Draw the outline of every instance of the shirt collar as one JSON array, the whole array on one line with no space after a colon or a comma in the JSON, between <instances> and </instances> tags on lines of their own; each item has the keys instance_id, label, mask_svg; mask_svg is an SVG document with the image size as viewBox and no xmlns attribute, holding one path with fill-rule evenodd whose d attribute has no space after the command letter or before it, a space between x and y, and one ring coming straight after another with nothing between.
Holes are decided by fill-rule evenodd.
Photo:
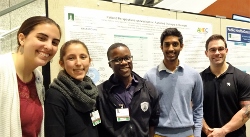
<instances>
[{"instance_id":1,"label":"shirt collar","mask_svg":"<svg viewBox=\"0 0 250 137\"><path fill-rule=\"evenodd\" d=\"M117 84L122 84L120 83L124 84L122 82L113 75L112 80L113 82ZM131 74L132 75L132 79L131 83L138 83L138 80L136 80L135 76Z\"/></svg>"},{"instance_id":2,"label":"shirt collar","mask_svg":"<svg viewBox=\"0 0 250 137\"><path fill-rule=\"evenodd\" d=\"M179 67L183 68L184 66L180 61L179 59L179 64L174 72L166 68L165 64L164 64L162 60L160 64L159 65L158 69L159 73L160 71L164 71L164 70L169 73L174 73L177 69L178 71Z\"/></svg>"},{"instance_id":3,"label":"shirt collar","mask_svg":"<svg viewBox=\"0 0 250 137\"><path fill-rule=\"evenodd\" d=\"M227 69L224 73L233 73L234 71L234 69L232 65L228 62L225 63L229 64L228 68ZM211 70L210 65L207 69L206 68L204 72L207 73L212 73L213 74Z\"/></svg>"}]
</instances>

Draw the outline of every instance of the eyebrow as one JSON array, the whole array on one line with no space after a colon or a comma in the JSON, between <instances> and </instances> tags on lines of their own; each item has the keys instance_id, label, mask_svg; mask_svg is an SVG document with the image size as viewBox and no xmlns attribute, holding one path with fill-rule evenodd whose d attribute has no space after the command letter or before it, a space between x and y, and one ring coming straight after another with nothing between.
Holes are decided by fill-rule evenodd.
<instances>
[{"instance_id":1,"label":"eyebrow","mask_svg":"<svg viewBox=\"0 0 250 137\"><path fill-rule=\"evenodd\" d=\"M38 33L36 34L42 35L46 37L50 37L49 36L43 33ZM60 42L60 39L55 39L57 38L54 39L52 39L57 41Z\"/></svg>"}]
</instances>

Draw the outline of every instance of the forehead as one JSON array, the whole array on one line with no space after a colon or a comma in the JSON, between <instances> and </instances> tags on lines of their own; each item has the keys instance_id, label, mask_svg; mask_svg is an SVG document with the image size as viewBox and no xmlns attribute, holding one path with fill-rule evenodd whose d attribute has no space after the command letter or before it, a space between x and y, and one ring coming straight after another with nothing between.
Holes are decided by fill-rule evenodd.
<instances>
[{"instance_id":1,"label":"forehead","mask_svg":"<svg viewBox=\"0 0 250 137\"><path fill-rule=\"evenodd\" d=\"M75 43L70 44L65 50L65 53L68 54L88 54L87 49L81 44Z\"/></svg>"},{"instance_id":2,"label":"forehead","mask_svg":"<svg viewBox=\"0 0 250 137\"><path fill-rule=\"evenodd\" d=\"M225 42L224 44L223 40L219 40L221 39L217 40L213 40L209 42L208 47L208 48L219 47L225 47Z\"/></svg>"},{"instance_id":3,"label":"forehead","mask_svg":"<svg viewBox=\"0 0 250 137\"><path fill-rule=\"evenodd\" d=\"M164 42L179 42L179 37L175 36L167 36L166 38L165 36Z\"/></svg>"},{"instance_id":4,"label":"forehead","mask_svg":"<svg viewBox=\"0 0 250 137\"><path fill-rule=\"evenodd\" d=\"M55 24L47 23L41 23L43 24L39 24L34 27L34 28L30 33L31 35L31 33L35 34L39 33L46 34L46 35L55 39L60 39L61 35L60 37L60 32L58 28Z\"/></svg>"},{"instance_id":5,"label":"forehead","mask_svg":"<svg viewBox=\"0 0 250 137\"><path fill-rule=\"evenodd\" d=\"M113 57L120 57L124 56L129 55L131 54L129 49L126 47L120 46L116 48L112 50L111 49L110 56Z\"/></svg>"}]
</instances>

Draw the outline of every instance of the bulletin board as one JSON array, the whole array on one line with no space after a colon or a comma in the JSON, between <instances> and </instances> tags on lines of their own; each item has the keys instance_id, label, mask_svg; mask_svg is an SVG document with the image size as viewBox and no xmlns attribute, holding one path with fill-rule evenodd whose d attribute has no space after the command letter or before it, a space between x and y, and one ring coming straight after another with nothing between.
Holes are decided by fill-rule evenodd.
<instances>
[{"instance_id":1,"label":"bulletin board","mask_svg":"<svg viewBox=\"0 0 250 137\"><path fill-rule=\"evenodd\" d=\"M226 19L222 19L221 22L221 34L223 35L227 42L228 50L227 61L231 63L232 65L249 74L250 74L250 60L249 62L250 54L250 23L238 21L230 20Z\"/></svg>"},{"instance_id":2,"label":"bulletin board","mask_svg":"<svg viewBox=\"0 0 250 137\"><path fill-rule=\"evenodd\" d=\"M104 1L94 0L72 0L74 1L66 0L48 0L48 17L49 17L56 21L60 26L62 30L62 35L60 44L59 49L61 46L65 41L65 33L64 14L64 6L70 6L77 7L94 9L107 11L120 12L120 4L118 3L113 3ZM51 80L52 81L57 75L61 68L58 63L59 59L59 53L58 51L53 59L53 61L50 66Z\"/></svg>"},{"instance_id":3,"label":"bulletin board","mask_svg":"<svg viewBox=\"0 0 250 137\"><path fill-rule=\"evenodd\" d=\"M84 0L86 1L77 0L73 2L69 1L50 0L48 3L48 16L60 24L63 33L60 45L61 45L66 41L72 39L78 39L84 42L88 46L92 60L91 69L89 75L94 77L92 77L97 85L107 79L112 74L112 70L108 65L108 61L106 55L106 51L110 45L116 42L121 42L127 45L130 49L134 57L134 69L139 75L143 76L147 70L157 65L162 61L163 57L160 47L160 35L165 28L172 27L176 27L182 32L184 39L184 48L180 55L180 61L193 67L199 72L203 70L209 65L209 61L204 54L205 48L205 42L208 37L215 33L221 34L225 37L225 30L222 26L230 25L231 27L235 21L230 22L224 19L208 16L199 15L179 12L162 9L131 5L95 0ZM60 70L60 66L58 65L59 53L56 54L51 65L51 79L55 78ZM68 14L73 14L79 20L70 21ZM93 33L91 29L99 31L97 33ZM83 29L87 31L77 31ZM244 23L240 25L249 25ZM110 32L110 36L106 34ZM120 24L124 25L122 28ZM71 30L76 30L75 32Z\"/></svg>"}]
</instances>

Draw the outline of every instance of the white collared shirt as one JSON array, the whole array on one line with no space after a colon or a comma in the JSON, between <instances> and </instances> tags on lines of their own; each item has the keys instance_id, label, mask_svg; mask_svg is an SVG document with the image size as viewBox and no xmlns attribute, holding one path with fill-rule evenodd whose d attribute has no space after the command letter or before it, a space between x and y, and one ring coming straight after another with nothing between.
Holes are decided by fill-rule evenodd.
<instances>
[{"instance_id":1,"label":"white collared shirt","mask_svg":"<svg viewBox=\"0 0 250 137\"><path fill-rule=\"evenodd\" d=\"M180 62L179 60L179 65L175 67L177 68L173 71L170 70L166 68L165 64L164 64L162 60L161 63L159 65L158 70L159 72L163 70L164 70L169 73L173 73L171 74L175 73L176 70L180 67L184 68L183 67L183 63L182 65Z\"/></svg>"}]
</instances>

